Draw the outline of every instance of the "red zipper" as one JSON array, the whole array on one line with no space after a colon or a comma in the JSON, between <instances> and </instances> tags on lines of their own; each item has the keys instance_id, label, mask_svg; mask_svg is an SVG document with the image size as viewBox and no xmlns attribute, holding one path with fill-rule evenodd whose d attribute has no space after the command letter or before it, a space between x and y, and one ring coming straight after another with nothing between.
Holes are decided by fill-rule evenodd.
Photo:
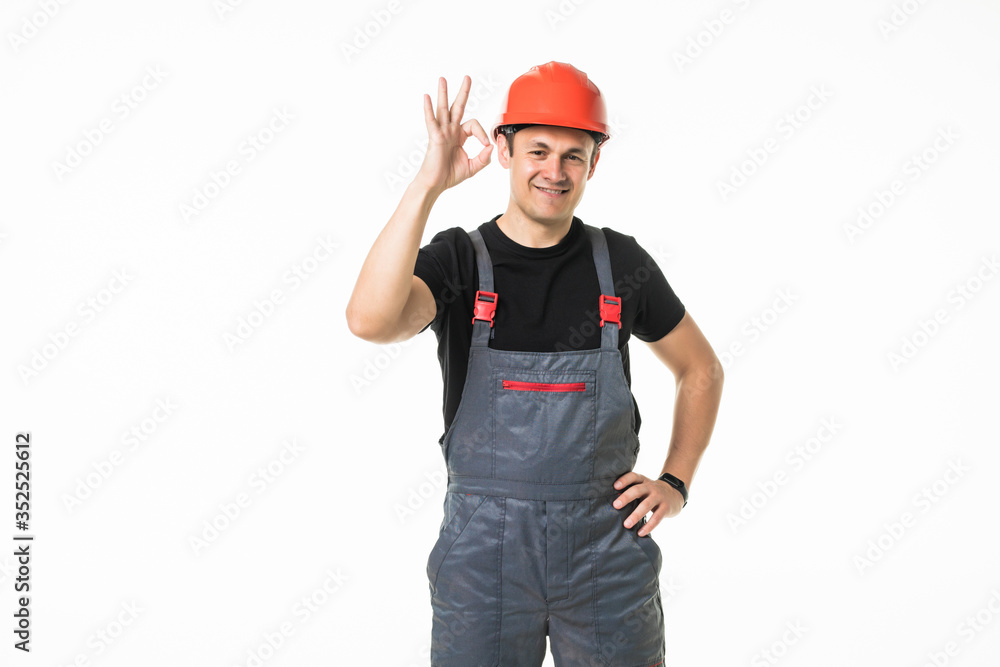
<instances>
[{"instance_id":1,"label":"red zipper","mask_svg":"<svg viewBox=\"0 0 1000 667\"><path fill-rule=\"evenodd\" d=\"M567 383L544 383L503 380L503 389L520 390L561 392L580 392L585 391L585 382Z\"/></svg>"}]
</instances>

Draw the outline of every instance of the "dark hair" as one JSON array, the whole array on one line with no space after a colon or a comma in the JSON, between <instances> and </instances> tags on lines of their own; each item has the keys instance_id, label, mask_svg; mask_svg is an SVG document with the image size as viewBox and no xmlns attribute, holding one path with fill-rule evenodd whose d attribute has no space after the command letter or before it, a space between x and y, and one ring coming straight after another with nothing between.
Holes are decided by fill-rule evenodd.
<instances>
[{"instance_id":1,"label":"dark hair","mask_svg":"<svg viewBox=\"0 0 1000 667\"><path fill-rule=\"evenodd\" d=\"M509 156L513 157L513 135L518 131L535 124L516 124L501 126L498 130L505 135L507 140ZM590 157L590 166L593 166L595 160L600 147L604 140L604 135L600 132L588 130L582 130L594 138L595 146Z\"/></svg>"}]
</instances>

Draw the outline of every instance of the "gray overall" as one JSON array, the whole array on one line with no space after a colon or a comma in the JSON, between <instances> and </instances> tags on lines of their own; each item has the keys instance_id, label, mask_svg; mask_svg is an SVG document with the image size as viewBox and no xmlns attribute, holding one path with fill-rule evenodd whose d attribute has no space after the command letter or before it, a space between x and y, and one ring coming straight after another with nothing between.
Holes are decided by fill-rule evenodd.
<instances>
[{"instance_id":1,"label":"gray overall","mask_svg":"<svg viewBox=\"0 0 1000 667\"><path fill-rule=\"evenodd\" d=\"M601 229L586 224L601 290L602 336L601 348L555 352L506 351L488 347L498 295L493 292L493 265L478 228L469 233L475 247L480 281L466 381L457 413L441 441L449 478L439 536L426 562L433 614L431 661L434 667L537 667L543 663L547 634L555 664L564 667L653 667L664 663L665 643L659 583L662 555L652 537L636 535L645 518L628 530L622 524L639 502L634 500L618 511L611 503L621 493L613 488L614 481L634 467L639 447L633 404L618 348L619 319L606 240Z\"/></svg>"}]
</instances>

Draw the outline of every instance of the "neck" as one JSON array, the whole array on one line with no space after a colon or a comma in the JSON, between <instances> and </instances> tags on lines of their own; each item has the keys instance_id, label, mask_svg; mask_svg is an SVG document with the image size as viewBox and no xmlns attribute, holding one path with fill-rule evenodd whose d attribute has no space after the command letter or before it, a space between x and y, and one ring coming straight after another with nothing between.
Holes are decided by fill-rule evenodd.
<instances>
[{"instance_id":1,"label":"neck","mask_svg":"<svg viewBox=\"0 0 1000 667\"><path fill-rule=\"evenodd\" d=\"M573 218L572 214L565 219L552 221L547 220L539 221L527 216L516 207L510 206L506 212L497 219L497 224L501 231L509 238L522 246L534 248L542 248L554 246L562 240L568 233L571 227Z\"/></svg>"}]
</instances>

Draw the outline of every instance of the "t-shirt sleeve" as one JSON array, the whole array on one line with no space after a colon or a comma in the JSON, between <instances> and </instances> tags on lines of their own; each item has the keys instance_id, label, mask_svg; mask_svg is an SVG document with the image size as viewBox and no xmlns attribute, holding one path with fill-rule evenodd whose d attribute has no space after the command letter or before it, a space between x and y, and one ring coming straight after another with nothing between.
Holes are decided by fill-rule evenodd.
<instances>
[{"instance_id":1,"label":"t-shirt sleeve","mask_svg":"<svg viewBox=\"0 0 1000 667\"><path fill-rule=\"evenodd\" d=\"M639 250L640 263L635 276L637 282L646 275L644 268L648 271L648 277L641 281L637 313L633 326L632 335L647 343L655 342L672 331L684 316L685 306L677 296L663 273L650 254L636 243Z\"/></svg>"},{"instance_id":2,"label":"t-shirt sleeve","mask_svg":"<svg viewBox=\"0 0 1000 667\"><path fill-rule=\"evenodd\" d=\"M447 287L457 274L457 255L455 237L460 229L454 228L436 233L429 243L419 249L414 268L414 275L420 278L426 283L435 299L437 306L435 317L418 334L430 327L436 331L443 319L444 311L448 303L439 296L445 293Z\"/></svg>"}]
</instances>

